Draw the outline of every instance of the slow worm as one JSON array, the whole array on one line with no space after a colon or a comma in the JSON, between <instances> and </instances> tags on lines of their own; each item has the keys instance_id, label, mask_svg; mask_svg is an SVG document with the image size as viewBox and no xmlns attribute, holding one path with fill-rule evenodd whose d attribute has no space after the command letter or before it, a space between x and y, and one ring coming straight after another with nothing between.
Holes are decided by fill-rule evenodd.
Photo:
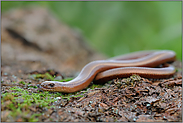
<instances>
[{"instance_id":1,"label":"slow worm","mask_svg":"<svg viewBox=\"0 0 183 123\"><path fill-rule=\"evenodd\" d=\"M116 57L106 60L100 60L94 61L89 63L83 68L78 76L72 80L67 82L50 81L46 81L42 83L41 84L41 89L45 91L49 91L60 92L69 93L76 92L85 88L93 81L98 82L108 81L115 78L127 77L133 74L137 74L143 77L150 78L166 78L171 76L175 73L175 69L173 66L169 65L165 67L161 68L153 68L151 67L156 67L162 64L175 61L176 57L176 56L175 52L168 50L154 50L150 51L143 51L131 53L129 54Z\"/></svg>"}]
</instances>

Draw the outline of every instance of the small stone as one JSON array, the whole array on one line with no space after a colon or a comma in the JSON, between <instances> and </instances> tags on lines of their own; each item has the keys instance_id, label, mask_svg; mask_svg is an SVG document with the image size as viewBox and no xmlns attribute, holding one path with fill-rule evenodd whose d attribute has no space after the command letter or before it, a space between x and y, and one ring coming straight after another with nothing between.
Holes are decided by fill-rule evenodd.
<instances>
[{"instance_id":1,"label":"small stone","mask_svg":"<svg viewBox=\"0 0 183 123\"><path fill-rule=\"evenodd\" d=\"M57 97L54 99L58 99L56 100L61 99L61 97Z\"/></svg>"}]
</instances>

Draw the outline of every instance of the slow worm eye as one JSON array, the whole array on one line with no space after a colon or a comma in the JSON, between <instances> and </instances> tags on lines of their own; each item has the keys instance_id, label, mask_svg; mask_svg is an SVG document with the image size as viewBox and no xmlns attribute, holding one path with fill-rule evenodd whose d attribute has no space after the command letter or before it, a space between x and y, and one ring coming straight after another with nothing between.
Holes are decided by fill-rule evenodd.
<instances>
[{"instance_id":1,"label":"slow worm eye","mask_svg":"<svg viewBox=\"0 0 183 123\"><path fill-rule=\"evenodd\" d=\"M50 87L54 87L55 84L54 83L50 83L49 85Z\"/></svg>"}]
</instances>

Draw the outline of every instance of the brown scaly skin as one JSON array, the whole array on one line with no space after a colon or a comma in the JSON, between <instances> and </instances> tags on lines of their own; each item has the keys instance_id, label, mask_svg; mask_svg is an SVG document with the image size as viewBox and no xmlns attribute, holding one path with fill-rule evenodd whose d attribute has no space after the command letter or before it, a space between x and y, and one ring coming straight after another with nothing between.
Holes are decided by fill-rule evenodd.
<instances>
[{"instance_id":1,"label":"brown scaly skin","mask_svg":"<svg viewBox=\"0 0 183 123\"><path fill-rule=\"evenodd\" d=\"M138 74L145 77L150 78L166 78L172 76L175 72L175 68L172 66L168 66L164 68L147 68L150 67L155 67L159 65L163 64L167 62L171 62L175 60L176 56L175 52L168 50L161 50L157 51L144 51L132 53L128 55L124 55L107 60L100 60L91 62L87 64L76 78L68 82L47 81L43 82L41 85L41 89L45 91L49 91L60 92L69 93L76 92L85 88L94 80L99 82L102 81L106 81L119 77L125 77L129 76L133 74Z\"/></svg>"}]
</instances>

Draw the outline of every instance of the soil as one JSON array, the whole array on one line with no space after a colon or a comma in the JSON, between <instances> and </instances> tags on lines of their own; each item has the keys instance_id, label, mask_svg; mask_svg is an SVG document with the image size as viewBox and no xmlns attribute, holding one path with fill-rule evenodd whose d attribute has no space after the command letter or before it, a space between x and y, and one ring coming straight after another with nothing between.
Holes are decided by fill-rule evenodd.
<instances>
[{"instance_id":1,"label":"soil","mask_svg":"<svg viewBox=\"0 0 183 123\"><path fill-rule=\"evenodd\" d=\"M1 101L2 105L1 110L1 119L3 122L26 121L30 121L30 116L36 113L41 115L35 117L39 123L40 122L62 121L67 122L94 122L98 121L103 122L121 122L125 121L134 122L182 122L182 83L181 62L176 61L173 66L177 66L177 71L175 75L171 78L165 79L151 79L143 78L137 75L130 76L129 78L118 78L106 83L99 88L95 87L94 89L88 88L68 96L68 94L63 94L65 98L62 96L53 97L57 100L47 104L54 106L50 108L35 106L34 101L27 109L21 108L21 113L14 116L11 115L12 109L8 108L8 104L14 99L6 99L3 94L14 92L9 88L17 87L28 91L29 94L36 93L43 93L39 87L41 83L45 80L50 80L43 78L36 78L30 77L31 75L48 73L53 76L58 77L59 75L62 79L67 77L58 72L52 70L42 71L33 71L29 73L23 73L21 69L17 70L11 67L11 69L6 66L2 66L1 75L2 75L1 88ZM28 116L22 115L29 110ZM17 107L19 103L14 103L14 106ZM29 88L31 86L35 87L37 88ZM52 94L57 92L48 92ZM7 68L6 72L3 71ZM23 81L25 84L20 83ZM92 86L92 82L90 86Z\"/></svg>"}]
</instances>

